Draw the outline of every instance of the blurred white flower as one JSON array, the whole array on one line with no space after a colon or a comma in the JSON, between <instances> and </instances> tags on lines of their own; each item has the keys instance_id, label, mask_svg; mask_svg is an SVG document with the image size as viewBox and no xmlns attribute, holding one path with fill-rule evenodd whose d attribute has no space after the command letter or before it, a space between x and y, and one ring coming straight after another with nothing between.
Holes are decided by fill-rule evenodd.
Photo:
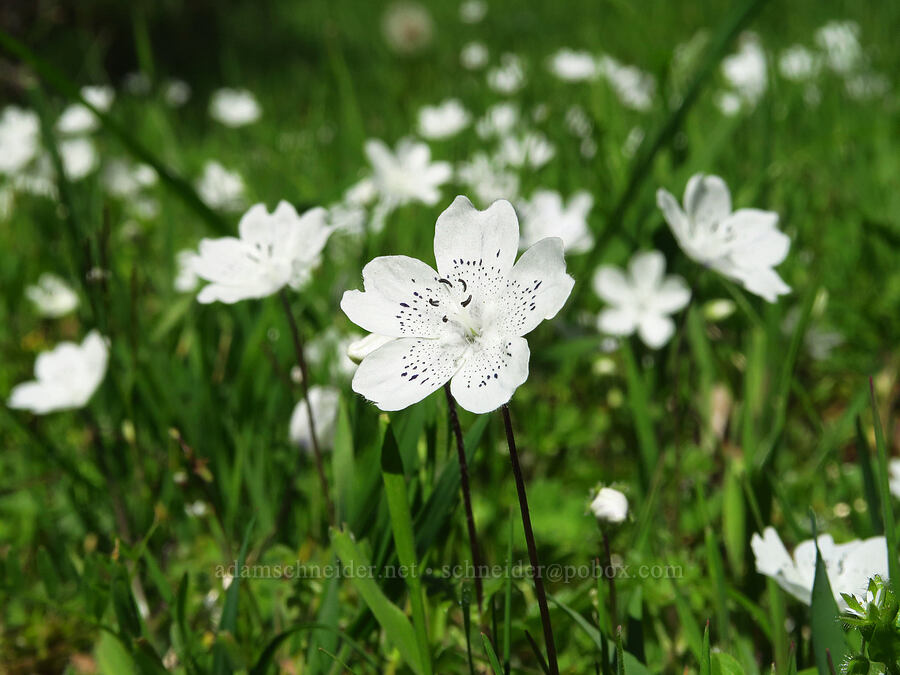
<instances>
[{"instance_id":1,"label":"blurred white flower","mask_svg":"<svg viewBox=\"0 0 900 675\"><path fill-rule=\"evenodd\" d=\"M245 89L221 88L213 93L209 107L209 114L215 120L229 127L235 128L254 123L261 117L262 110L253 93Z\"/></svg>"},{"instance_id":2,"label":"blurred white flower","mask_svg":"<svg viewBox=\"0 0 900 675\"><path fill-rule=\"evenodd\" d=\"M549 58L549 69L558 79L569 82L577 82L595 79L599 74L599 69L597 61L593 55L588 52L571 50L567 48L562 48Z\"/></svg>"},{"instance_id":3,"label":"blurred white flower","mask_svg":"<svg viewBox=\"0 0 900 675\"><path fill-rule=\"evenodd\" d=\"M667 343L675 332L675 323L669 316L684 308L690 300L691 292L682 278L676 275L665 276L665 258L659 251L635 253L630 262L627 273L615 266L605 265L598 268L593 279L593 287L596 294L612 306L601 311L596 325L601 332L615 336L626 336L637 332L643 342L652 349L658 349Z\"/></svg>"},{"instance_id":4,"label":"blurred white flower","mask_svg":"<svg viewBox=\"0 0 900 675\"><path fill-rule=\"evenodd\" d=\"M622 103L627 107L639 111L645 111L651 108L655 94L656 82L654 77L634 66L624 65L612 57L605 55L598 60L598 70L608 81Z\"/></svg>"},{"instance_id":5,"label":"blurred white flower","mask_svg":"<svg viewBox=\"0 0 900 675\"><path fill-rule=\"evenodd\" d=\"M190 85L185 81L178 79L170 79L163 85L163 99L168 106L173 107L180 107L187 103L191 96L192 91Z\"/></svg>"},{"instance_id":6,"label":"blurred white flower","mask_svg":"<svg viewBox=\"0 0 900 675\"><path fill-rule=\"evenodd\" d=\"M721 298L708 301L703 305L702 312L705 319L712 322L717 322L725 320L733 314L736 309L736 305L732 300Z\"/></svg>"},{"instance_id":7,"label":"blurred white flower","mask_svg":"<svg viewBox=\"0 0 900 675\"><path fill-rule=\"evenodd\" d=\"M468 161L461 164L457 169L458 179L472 191L480 204L487 206L499 199L517 200L519 193L519 175L509 171L501 164L482 152L477 152Z\"/></svg>"},{"instance_id":8,"label":"blurred white flower","mask_svg":"<svg viewBox=\"0 0 900 675\"><path fill-rule=\"evenodd\" d=\"M108 356L108 345L106 339L95 330L88 333L80 345L72 342L62 342L51 350L38 355L34 367L35 380L23 383L14 387L10 394L8 406L15 409L26 409L38 415L57 411L81 408L86 405L102 381L106 372Z\"/></svg>"},{"instance_id":9,"label":"blurred white flower","mask_svg":"<svg viewBox=\"0 0 900 675\"><path fill-rule=\"evenodd\" d=\"M199 258L195 251L187 249L176 252L176 261L177 273L173 285L176 291L183 293L193 292L199 284L200 280L195 269L195 265Z\"/></svg>"},{"instance_id":10,"label":"blurred white flower","mask_svg":"<svg viewBox=\"0 0 900 675\"><path fill-rule=\"evenodd\" d=\"M612 488L606 487L602 487L597 493L590 505L591 511L597 520L604 523L618 524L624 522L627 517L629 505L626 496L621 492Z\"/></svg>"},{"instance_id":11,"label":"blurred white flower","mask_svg":"<svg viewBox=\"0 0 900 675\"><path fill-rule=\"evenodd\" d=\"M344 200L353 205L362 206L367 206L374 202L378 195L374 180L369 175L349 187L344 194Z\"/></svg>"},{"instance_id":12,"label":"blurred white flower","mask_svg":"<svg viewBox=\"0 0 900 675\"><path fill-rule=\"evenodd\" d=\"M190 517L199 518L205 516L208 512L208 506L203 500L196 500L185 505L185 513Z\"/></svg>"},{"instance_id":13,"label":"blurred white flower","mask_svg":"<svg viewBox=\"0 0 900 675\"><path fill-rule=\"evenodd\" d=\"M337 388L314 385L309 388L309 395L316 432L316 439L321 450L330 449L333 445L340 395ZM296 404L291 415L289 426L289 437L292 442L307 452L311 452L313 446L309 423L308 404L305 398Z\"/></svg>"},{"instance_id":14,"label":"blurred white flower","mask_svg":"<svg viewBox=\"0 0 900 675\"><path fill-rule=\"evenodd\" d=\"M509 95L516 93L521 89L525 81L525 76L524 67L521 58L517 55L510 53L506 53L501 56L500 65L490 70L487 74L487 82L489 87L500 94Z\"/></svg>"},{"instance_id":15,"label":"blurred white flower","mask_svg":"<svg viewBox=\"0 0 900 675\"><path fill-rule=\"evenodd\" d=\"M13 176L12 184L16 190L28 193L33 195L55 200L58 196L56 181L56 175L50 155L45 151L37 156L36 161L30 164Z\"/></svg>"},{"instance_id":16,"label":"blurred white flower","mask_svg":"<svg viewBox=\"0 0 900 675\"><path fill-rule=\"evenodd\" d=\"M528 378L529 347L523 336L560 311L571 291L575 280L566 273L561 239L547 237L515 260L520 236L515 211L507 201L497 201L486 211L478 211L462 195L437 219L434 249L438 272L420 260L402 256L377 257L363 268L364 291L346 291L340 306L352 321L370 332L397 338L365 356L353 379L353 390L371 400L382 410L400 410L420 401L449 381L453 396L464 409L476 413L486 413L509 401L515 389Z\"/></svg>"},{"instance_id":17,"label":"blurred white flower","mask_svg":"<svg viewBox=\"0 0 900 675\"><path fill-rule=\"evenodd\" d=\"M567 129L574 135L581 138L589 136L591 132L592 126L591 122L587 114L580 105L574 104L567 109L565 116L565 121Z\"/></svg>"},{"instance_id":18,"label":"blurred white flower","mask_svg":"<svg viewBox=\"0 0 900 675\"><path fill-rule=\"evenodd\" d=\"M432 161L430 147L424 143L407 138L399 140L393 152L382 140L372 139L365 142L365 152L373 169L372 182L379 196L379 203L385 214L399 206L416 202L432 205L436 204L441 196L440 187L450 179L452 172L450 164L443 161Z\"/></svg>"},{"instance_id":19,"label":"blurred white flower","mask_svg":"<svg viewBox=\"0 0 900 675\"><path fill-rule=\"evenodd\" d=\"M723 114L730 117L739 113L743 106L743 101L739 94L731 91L721 91L717 93L715 100L716 105Z\"/></svg>"},{"instance_id":20,"label":"blurred white flower","mask_svg":"<svg viewBox=\"0 0 900 675\"><path fill-rule=\"evenodd\" d=\"M13 186L9 183L0 185L0 222L4 222L8 220L12 214L14 205L15 193Z\"/></svg>"},{"instance_id":21,"label":"blurred white flower","mask_svg":"<svg viewBox=\"0 0 900 675\"><path fill-rule=\"evenodd\" d=\"M745 103L752 106L757 103L767 88L767 66L765 54L757 38L752 34L746 34L743 38L738 52L727 57L723 61L721 66L723 75L733 89Z\"/></svg>"},{"instance_id":22,"label":"blurred white flower","mask_svg":"<svg viewBox=\"0 0 900 675\"><path fill-rule=\"evenodd\" d=\"M460 62L465 69L472 70L477 70L482 68L487 65L489 57L488 49L482 42L470 42L462 47L460 54Z\"/></svg>"},{"instance_id":23,"label":"blurred white flower","mask_svg":"<svg viewBox=\"0 0 900 675\"><path fill-rule=\"evenodd\" d=\"M593 205L593 197L586 191L578 191L569 198L568 205L564 203L561 195L557 191L543 189L535 191L530 200L522 202L520 210L522 218L522 236L519 248L527 248L546 237L557 236L563 240L564 250L568 253L584 253L593 247L593 238L587 223L587 217Z\"/></svg>"},{"instance_id":24,"label":"blurred white flower","mask_svg":"<svg viewBox=\"0 0 900 675\"><path fill-rule=\"evenodd\" d=\"M542 133L535 131L529 131L521 135L504 137L497 154L497 159L503 164L518 168L527 167L533 169L541 168L555 156L555 148Z\"/></svg>"},{"instance_id":25,"label":"blurred white flower","mask_svg":"<svg viewBox=\"0 0 900 675\"><path fill-rule=\"evenodd\" d=\"M519 120L519 110L517 106L512 103L505 102L492 105L478 121L476 124L476 132L482 138L501 137L511 132Z\"/></svg>"},{"instance_id":26,"label":"blurred white flower","mask_svg":"<svg viewBox=\"0 0 900 675\"><path fill-rule=\"evenodd\" d=\"M322 208L314 208L299 216L291 204L281 200L273 213L269 213L264 204L255 204L243 215L238 225L240 238L230 237L201 240L199 247L199 255L192 265L197 276L210 283L198 292L197 301L205 304L217 301L230 304L246 299L262 298L274 294L287 285L296 290L303 286L309 279L312 271L320 262L320 255L332 231L326 221L326 211Z\"/></svg>"},{"instance_id":27,"label":"blurred white flower","mask_svg":"<svg viewBox=\"0 0 900 675\"><path fill-rule=\"evenodd\" d=\"M240 211L244 205L244 182L239 173L227 169L215 160L209 160L204 166L203 172L196 185L197 190L202 200L212 208L230 211Z\"/></svg>"},{"instance_id":28,"label":"blurred white flower","mask_svg":"<svg viewBox=\"0 0 900 675\"><path fill-rule=\"evenodd\" d=\"M362 206L346 201L342 201L331 204L327 209L327 223L336 231L341 231L353 235L359 235L363 233L368 216L367 210Z\"/></svg>"},{"instance_id":29,"label":"blurred white flower","mask_svg":"<svg viewBox=\"0 0 900 675\"><path fill-rule=\"evenodd\" d=\"M385 10L382 20L382 29L386 42L391 49L399 54L408 55L414 54L423 50L432 42L434 30L433 20L428 10L420 3L403 1L394 3Z\"/></svg>"},{"instance_id":30,"label":"blurred white flower","mask_svg":"<svg viewBox=\"0 0 900 675\"><path fill-rule=\"evenodd\" d=\"M889 488L892 495L896 498L900 499L900 458L894 458L889 461Z\"/></svg>"},{"instance_id":31,"label":"blurred white flower","mask_svg":"<svg viewBox=\"0 0 900 675\"><path fill-rule=\"evenodd\" d=\"M60 141L58 148L65 175L71 180L76 181L81 180L97 168L99 161L99 157L93 139L86 137L76 137Z\"/></svg>"},{"instance_id":32,"label":"blurred white flower","mask_svg":"<svg viewBox=\"0 0 900 675\"><path fill-rule=\"evenodd\" d=\"M348 378L352 376L356 369L357 364L348 356L348 349L362 338L358 333L342 334L335 327L331 326L311 340L308 345L307 358L314 367L321 368L328 366L329 375L335 379Z\"/></svg>"},{"instance_id":33,"label":"blurred white flower","mask_svg":"<svg viewBox=\"0 0 900 675\"><path fill-rule=\"evenodd\" d=\"M439 105L433 106L425 106L419 110L418 127L420 135L427 139L434 140L448 138L457 134L470 123L471 117L469 113L458 99L448 99Z\"/></svg>"},{"instance_id":34,"label":"blurred white flower","mask_svg":"<svg viewBox=\"0 0 900 675\"><path fill-rule=\"evenodd\" d=\"M35 112L14 106L6 106L0 116L0 174L13 175L19 172L37 156L40 145L40 129L39 118Z\"/></svg>"},{"instance_id":35,"label":"blurred white flower","mask_svg":"<svg viewBox=\"0 0 900 675\"><path fill-rule=\"evenodd\" d=\"M808 80L818 74L820 63L816 56L808 49L801 45L794 45L781 52L779 59L779 70L782 76L790 81L801 82Z\"/></svg>"},{"instance_id":36,"label":"blurred white flower","mask_svg":"<svg viewBox=\"0 0 900 675\"><path fill-rule=\"evenodd\" d=\"M347 356L355 365L361 363L366 356L388 343L397 338L372 333L347 345Z\"/></svg>"},{"instance_id":37,"label":"blurred white flower","mask_svg":"<svg viewBox=\"0 0 900 675\"><path fill-rule=\"evenodd\" d=\"M40 316L51 318L58 318L73 311L78 306L79 298L75 291L60 277L51 273L43 273L39 278L37 283L26 288L25 295L34 305Z\"/></svg>"},{"instance_id":38,"label":"blurred white flower","mask_svg":"<svg viewBox=\"0 0 900 675\"><path fill-rule=\"evenodd\" d=\"M59 133L67 135L79 135L95 131L99 125L99 119L88 107L81 103L76 103L68 106L57 121L56 128ZM102 112L108 112L114 100L115 92L110 86L86 86L81 89L81 96L95 108Z\"/></svg>"},{"instance_id":39,"label":"blurred white flower","mask_svg":"<svg viewBox=\"0 0 900 675\"><path fill-rule=\"evenodd\" d=\"M882 74L869 72L864 72L848 76L845 82L845 89L847 93L852 99L865 101L880 98L890 90L890 80Z\"/></svg>"},{"instance_id":40,"label":"blurred white flower","mask_svg":"<svg viewBox=\"0 0 900 675\"><path fill-rule=\"evenodd\" d=\"M790 293L790 289L773 268L784 260L790 247L790 239L778 229L778 213L756 209L741 209L733 211L728 187L722 179L716 176L696 174L688 182L684 193L684 210L668 191L661 189L657 191L657 203L681 248L690 258L742 284L749 291L774 303L779 295Z\"/></svg>"},{"instance_id":41,"label":"blurred white flower","mask_svg":"<svg viewBox=\"0 0 900 675\"><path fill-rule=\"evenodd\" d=\"M622 151L624 156L628 157L632 157L636 154L644 139L644 131L641 127L635 126L629 132L623 145Z\"/></svg>"},{"instance_id":42,"label":"blurred white flower","mask_svg":"<svg viewBox=\"0 0 900 675\"><path fill-rule=\"evenodd\" d=\"M815 40L818 46L825 51L826 62L833 71L841 74L845 74L855 69L862 61L862 48L859 41L859 25L853 21L831 21L819 28L815 34Z\"/></svg>"},{"instance_id":43,"label":"blurred white flower","mask_svg":"<svg viewBox=\"0 0 900 675\"><path fill-rule=\"evenodd\" d=\"M121 198L134 197L144 189L153 186L157 181L158 177L156 172L151 166L144 164L132 164L122 159L115 159L106 164L101 176L102 182L107 192L114 196Z\"/></svg>"},{"instance_id":44,"label":"blurred white flower","mask_svg":"<svg viewBox=\"0 0 900 675\"><path fill-rule=\"evenodd\" d=\"M482 21L486 15L488 10L487 3L483 0L464 0L460 5L459 11L461 21L465 23L472 24L478 23Z\"/></svg>"},{"instance_id":45,"label":"blurred white flower","mask_svg":"<svg viewBox=\"0 0 900 675\"><path fill-rule=\"evenodd\" d=\"M888 552L885 537L875 537L864 540L856 540L841 544L835 544L831 535L825 534L819 536L817 541L835 600L840 608L847 608L841 594L864 595L870 578L876 575L888 579ZM816 567L816 542L812 539L804 541L797 545L791 558L775 529L767 526L761 536L755 532L751 539L751 547L754 553L757 572L774 579L780 587L805 604L810 605Z\"/></svg>"}]
</instances>

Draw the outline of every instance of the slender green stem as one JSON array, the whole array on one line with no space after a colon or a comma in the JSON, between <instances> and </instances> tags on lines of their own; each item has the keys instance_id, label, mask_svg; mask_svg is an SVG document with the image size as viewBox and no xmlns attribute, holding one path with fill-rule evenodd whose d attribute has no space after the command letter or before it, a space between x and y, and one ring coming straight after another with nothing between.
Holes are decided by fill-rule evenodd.
<instances>
[{"instance_id":1,"label":"slender green stem","mask_svg":"<svg viewBox=\"0 0 900 675\"><path fill-rule=\"evenodd\" d=\"M604 577L608 580L609 586L609 597L611 620L612 625L616 627L618 619L617 602L615 583L615 572L612 565L611 548L608 533L606 528L601 528L605 554L605 560Z\"/></svg>"},{"instance_id":2,"label":"slender green stem","mask_svg":"<svg viewBox=\"0 0 900 675\"><path fill-rule=\"evenodd\" d=\"M550 618L549 609L542 577L542 569L538 556L527 500L526 490L517 452L508 405L502 405L502 411L512 468L515 480L523 525L541 618L542 625L546 646L550 675L559 675L559 670L555 645Z\"/></svg>"},{"instance_id":3,"label":"slender green stem","mask_svg":"<svg viewBox=\"0 0 900 675\"><path fill-rule=\"evenodd\" d=\"M309 374L298 326L294 317L286 292L282 289L279 293L291 332L296 357L301 373L301 386L306 403L307 415L314 458L328 515L329 523L334 525L334 510L329 491L322 453L319 445L312 408L312 404L309 394Z\"/></svg>"},{"instance_id":4,"label":"slender green stem","mask_svg":"<svg viewBox=\"0 0 900 675\"><path fill-rule=\"evenodd\" d=\"M471 499L468 467L465 450L464 438L462 432L455 401L450 390L450 386L448 382L444 388L447 400L451 427L455 436L460 472L460 484L463 497L469 542L474 569L474 582L479 613L481 616L483 605L483 586L480 573L481 565L481 559Z\"/></svg>"}]
</instances>

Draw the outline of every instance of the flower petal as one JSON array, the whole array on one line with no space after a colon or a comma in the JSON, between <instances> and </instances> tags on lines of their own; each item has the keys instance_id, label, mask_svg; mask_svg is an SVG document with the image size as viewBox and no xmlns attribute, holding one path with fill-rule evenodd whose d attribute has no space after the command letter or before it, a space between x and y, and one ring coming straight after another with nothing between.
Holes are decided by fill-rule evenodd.
<instances>
[{"instance_id":1,"label":"flower petal","mask_svg":"<svg viewBox=\"0 0 900 675\"><path fill-rule=\"evenodd\" d=\"M746 290L759 296L771 303L776 302L778 296L790 293L791 289L773 269L765 267L751 268L731 268L728 274L742 283Z\"/></svg>"},{"instance_id":2,"label":"flower petal","mask_svg":"<svg viewBox=\"0 0 900 675\"><path fill-rule=\"evenodd\" d=\"M671 314L679 311L685 307L690 300L691 292L684 279L676 275L671 275L666 278L652 296L650 303L654 311L665 314Z\"/></svg>"},{"instance_id":3,"label":"flower petal","mask_svg":"<svg viewBox=\"0 0 900 675\"><path fill-rule=\"evenodd\" d=\"M386 411L401 410L423 399L446 383L456 372L460 358L466 348L464 344L449 344L441 340L434 339L402 338L388 343L368 355L359 366L352 381L353 390L370 400L380 409Z\"/></svg>"},{"instance_id":4,"label":"flower petal","mask_svg":"<svg viewBox=\"0 0 900 675\"><path fill-rule=\"evenodd\" d=\"M598 317L597 325L600 331L609 335L620 336L624 336L631 335L635 330L638 324L638 316L632 307L629 306L605 308Z\"/></svg>"},{"instance_id":5,"label":"flower petal","mask_svg":"<svg viewBox=\"0 0 900 675\"><path fill-rule=\"evenodd\" d=\"M490 412L509 401L517 387L527 380L530 353L527 341L522 337L497 338L493 341L481 341L474 346L472 351L451 381L451 392L459 405L470 412L478 414Z\"/></svg>"},{"instance_id":6,"label":"flower petal","mask_svg":"<svg viewBox=\"0 0 900 675\"><path fill-rule=\"evenodd\" d=\"M350 320L370 332L392 337L415 337L434 338L445 332L443 319L452 301L445 287L434 270L422 261L406 256L383 256L374 259L363 268L364 292L354 290L345 292L340 306Z\"/></svg>"},{"instance_id":7,"label":"flower petal","mask_svg":"<svg viewBox=\"0 0 900 675\"><path fill-rule=\"evenodd\" d=\"M737 210L720 225L728 229L732 236L731 259L738 265L744 267L770 267L780 264L786 257L790 247L790 238L777 229L778 213L750 208Z\"/></svg>"},{"instance_id":8,"label":"flower petal","mask_svg":"<svg viewBox=\"0 0 900 675\"><path fill-rule=\"evenodd\" d=\"M531 331L543 320L553 318L562 308L569 296L574 285L574 279L567 274L562 241L559 237L550 237L540 241L523 253L513 268L503 292L497 300L497 327L500 334L524 335Z\"/></svg>"},{"instance_id":9,"label":"flower petal","mask_svg":"<svg viewBox=\"0 0 900 675\"><path fill-rule=\"evenodd\" d=\"M662 253L654 250L636 253L629 262L629 274L637 290L642 291L647 295L653 294L663 280L665 269L665 259Z\"/></svg>"},{"instance_id":10,"label":"flower petal","mask_svg":"<svg viewBox=\"0 0 900 675\"><path fill-rule=\"evenodd\" d=\"M467 293L472 293L475 303L482 303L503 290L506 278L513 266L518 248L519 228L517 216L511 204L504 200L495 201L487 210L479 211L465 196L458 196L448 208L438 217L435 230L434 249L437 268L441 276L455 283L459 280L463 281Z\"/></svg>"},{"instance_id":11,"label":"flower petal","mask_svg":"<svg viewBox=\"0 0 900 675\"><path fill-rule=\"evenodd\" d=\"M685 210L690 221L696 226L706 228L716 224L731 214L731 200L728 188L724 181L719 176L696 174L688 182L685 193L684 202Z\"/></svg>"},{"instance_id":12,"label":"flower petal","mask_svg":"<svg viewBox=\"0 0 900 675\"><path fill-rule=\"evenodd\" d=\"M683 241L687 239L689 232L689 224L687 216L672 194L663 189L659 189L656 194L657 200L657 204L677 241L678 241L680 246Z\"/></svg>"},{"instance_id":13,"label":"flower petal","mask_svg":"<svg viewBox=\"0 0 900 675\"><path fill-rule=\"evenodd\" d=\"M615 305L625 305L632 304L634 295L632 288L621 269L610 265L605 265L598 268L594 275L593 282L593 288L596 294L605 302Z\"/></svg>"},{"instance_id":14,"label":"flower petal","mask_svg":"<svg viewBox=\"0 0 900 675\"><path fill-rule=\"evenodd\" d=\"M638 333L643 342L649 347L653 349L658 349L667 343L671 338L675 330L675 325L672 319L662 314L646 313L639 319Z\"/></svg>"}]
</instances>

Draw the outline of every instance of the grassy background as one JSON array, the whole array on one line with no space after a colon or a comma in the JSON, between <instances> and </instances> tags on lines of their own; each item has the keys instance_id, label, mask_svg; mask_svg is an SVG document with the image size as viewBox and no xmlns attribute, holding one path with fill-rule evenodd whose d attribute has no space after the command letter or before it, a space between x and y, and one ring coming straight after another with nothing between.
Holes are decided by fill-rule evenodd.
<instances>
[{"instance_id":1,"label":"grassy background","mask_svg":"<svg viewBox=\"0 0 900 675\"><path fill-rule=\"evenodd\" d=\"M120 83L125 73L141 70L157 82L174 75L191 83L194 98L182 109L168 109L158 93L118 96L111 115L168 165L192 180L211 157L245 176L249 201L331 204L361 175L365 137L393 140L412 132L418 107L455 95L477 116L500 97L457 61L463 43L484 40L493 56L515 51L527 64L528 84L516 98L526 111L545 103L549 116L537 125L558 147L550 165L523 180L523 188L589 189L596 201L590 226L609 240L597 259L622 265L636 248L657 247L696 292L668 348L652 354L636 342L611 355L616 372L599 376L600 338L583 319L601 307L590 291L531 336L531 377L511 406L526 473L536 534L544 563L584 564L601 553L596 523L584 513L590 488L600 481L622 483L630 496L634 518L613 534L613 549L629 564L681 565L680 580L616 582L627 648L653 672L699 669L703 625L710 619L712 640L750 672L787 668L786 645L796 642L800 667L811 665L808 609L786 598L753 571L750 535L771 523L790 544L810 535L808 511L838 540L873 535L879 527L863 494L855 421L860 413L868 437L867 376L873 374L892 446L900 304L897 84L900 5L827 2L768 3L752 25L770 56L769 88L755 110L728 119L713 104L722 80L716 70L675 137L667 141L620 223L608 218L628 180L629 162L621 150L631 128L657 129L671 112L665 102L682 89L671 68L673 49L699 32L713 36L734 9L715 2L492 2L482 24L460 24L456 2L430 4L436 28L433 44L418 57L396 57L380 37L381 2L42 3L1 14L6 29L77 83ZM356 641L379 664L374 667L328 630L291 632L277 652L285 672L340 670L314 647L323 646L358 672L386 672L393 657L352 582L254 581L234 586L235 615L213 570L235 559L252 518L247 555L250 561L330 563L334 557L313 466L287 442L287 418L300 393L285 376L294 358L278 300L202 306L172 290L175 252L214 232L162 184L152 190L162 207L155 220L129 224L128 206L106 196L95 176L73 185L67 205L19 194L11 218L0 226L0 392L29 377L36 353L97 326L113 340L109 374L85 415L67 412L39 419L3 410L0 509L2 631L0 661L11 672L146 671L171 649L184 672L249 668L274 636L308 622L324 622ZM704 319L704 302L730 296L725 284L681 256L653 201L659 185L680 196L687 178L699 170L724 176L738 205L775 209L792 241L791 254L779 270L795 291L775 306L749 299L751 309L715 323ZM434 218L461 187L453 187L436 207L401 208L371 240L335 239L310 287L291 297L305 337L354 330L337 306L342 290L358 286L361 265L376 254L405 253L430 261ZM393 544L378 462L380 446L376 411L344 389L343 445L329 468L345 520L371 558L386 561ZM892 78L892 92L871 102L850 99L835 74L822 73L820 105L809 108L801 86L777 77L772 55L794 42L812 46L814 30L829 19L855 19L872 67ZM491 415L472 463L476 519L486 561L504 563L511 520L513 559L526 559L500 420ZM439 476L455 467L442 398L392 416L415 515L438 492ZM661 93L646 114L623 109L605 83L572 86L553 79L543 63L560 46L603 52L654 73ZM466 642L459 580L425 579L436 672L466 672ZM509 616L503 611L504 581L488 581L499 625L510 616L513 671L538 672L524 632L541 633L530 583L514 582ZM415 533L436 532L419 558L437 566L469 560L464 521L454 501L421 514ZM76 317L54 322L40 321L22 293L44 271L58 272L78 287L83 299ZM260 123L232 131L208 120L208 93L225 85L251 88L265 111ZM592 672L598 642L558 605L551 611L566 672ZM3 61L4 97L40 107L50 124L67 102L44 86L30 87L20 62ZM583 579L549 586L561 603L611 635L595 605L605 606L605 585ZM823 360L813 360L801 337L782 328L787 314L811 308L808 326L841 333L846 341ZM591 115L598 154L585 160L562 120L576 102ZM726 436L718 441L709 428L713 388L725 388L733 399ZM436 157L456 160L476 152L482 142L471 132L432 146ZM104 160L127 153L113 135L101 131L96 138ZM592 272L584 255L568 261L580 287ZM150 613L141 619L132 610L132 592L145 596ZM333 381L333 363L314 367L313 382ZM473 657L485 664L473 606ZM97 264L110 271L105 284L85 277ZM405 608L402 586L384 582L382 587ZM184 507L201 499L208 514L192 518ZM463 428L478 430L475 416L463 414Z\"/></svg>"}]
</instances>

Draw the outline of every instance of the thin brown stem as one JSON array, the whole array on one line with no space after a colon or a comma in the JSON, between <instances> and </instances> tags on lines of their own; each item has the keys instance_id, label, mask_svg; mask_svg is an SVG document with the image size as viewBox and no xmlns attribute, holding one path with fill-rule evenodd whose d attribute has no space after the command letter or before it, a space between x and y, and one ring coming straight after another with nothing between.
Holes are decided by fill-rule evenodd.
<instances>
[{"instance_id":1,"label":"thin brown stem","mask_svg":"<svg viewBox=\"0 0 900 675\"><path fill-rule=\"evenodd\" d=\"M516 485L521 515L534 581L546 646L550 675L559 675L559 670L547 599L542 577L542 568L539 561L527 500L526 490L517 452L508 405L503 405L502 410L511 463Z\"/></svg>"},{"instance_id":2,"label":"thin brown stem","mask_svg":"<svg viewBox=\"0 0 900 675\"><path fill-rule=\"evenodd\" d=\"M294 317L286 292L282 289L279 294L287 318L291 333L297 361L301 374L301 386L306 405L307 415L314 458L328 515L329 522L334 526L334 509L330 497L322 453L318 442L311 400L309 394L309 383L308 370L298 326Z\"/></svg>"},{"instance_id":3,"label":"thin brown stem","mask_svg":"<svg viewBox=\"0 0 900 675\"><path fill-rule=\"evenodd\" d=\"M481 560L471 499L468 467L463 434L459 420L455 401L452 395L449 382L444 388L448 404L450 423L455 436L457 452L460 469L460 484L463 497L469 542L474 569L474 579L479 615L481 615L483 607L483 586L480 572L481 568Z\"/></svg>"}]
</instances>

